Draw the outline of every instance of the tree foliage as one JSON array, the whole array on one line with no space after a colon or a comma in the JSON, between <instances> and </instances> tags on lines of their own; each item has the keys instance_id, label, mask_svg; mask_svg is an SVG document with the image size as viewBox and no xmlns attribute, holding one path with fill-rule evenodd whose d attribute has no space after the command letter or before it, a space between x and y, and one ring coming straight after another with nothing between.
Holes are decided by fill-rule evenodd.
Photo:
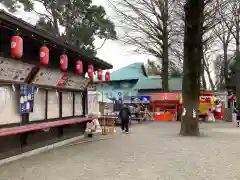
<instances>
[{"instance_id":1,"label":"tree foliage","mask_svg":"<svg viewBox=\"0 0 240 180\"><path fill-rule=\"evenodd\" d=\"M111 20L108 19L105 11L103 7L101 6L92 5L92 0L9 0L1 0L0 2L4 4L8 9L14 12L22 5L26 11L31 11L37 13L41 17L36 26L56 35L59 36L67 42L76 45L85 50L90 54L96 54L96 49L94 43L95 37L102 39L111 39L116 39L117 37L114 24ZM36 12L40 3L45 9L45 13ZM76 44L76 40L78 40L79 44Z\"/></svg>"}]
</instances>

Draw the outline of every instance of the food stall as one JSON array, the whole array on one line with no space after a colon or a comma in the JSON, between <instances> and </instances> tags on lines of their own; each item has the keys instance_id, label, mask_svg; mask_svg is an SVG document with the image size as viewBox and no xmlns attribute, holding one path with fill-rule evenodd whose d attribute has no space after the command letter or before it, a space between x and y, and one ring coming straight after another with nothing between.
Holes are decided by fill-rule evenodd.
<instances>
[{"instance_id":1,"label":"food stall","mask_svg":"<svg viewBox=\"0 0 240 180\"><path fill-rule=\"evenodd\" d=\"M177 106L179 103L179 93L175 93L172 92L168 93L155 93L151 94L150 98L153 114L153 118L158 121L161 120L166 121L170 121L176 119L177 115Z\"/></svg>"},{"instance_id":2,"label":"food stall","mask_svg":"<svg viewBox=\"0 0 240 180\"><path fill-rule=\"evenodd\" d=\"M150 96L142 95L140 96L131 96L130 99L129 107L132 114L132 115L131 119L137 121L139 123L140 123L146 119L145 116L146 118L146 113L149 113L146 109L150 103Z\"/></svg>"},{"instance_id":3,"label":"food stall","mask_svg":"<svg viewBox=\"0 0 240 180\"><path fill-rule=\"evenodd\" d=\"M217 92L213 92L202 90L201 92L200 90L199 105L199 117L200 119L204 119L208 116L209 112L210 112L214 113L215 118L218 119L223 119L224 117L224 112L225 102L222 100L227 98L221 97L223 96L222 93ZM219 113L215 113L216 111L217 108L219 108L219 106L221 106L221 111L219 116ZM215 100L216 101L218 100L220 101L220 105L218 104L215 104ZM180 104L182 104L182 98L180 98Z\"/></svg>"},{"instance_id":4,"label":"food stall","mask_svg":"<svg viewBox=\"0 0 240 180\"><path fill-rule=\"evenodd\" d=\"M204 91L200 91L199 104L199 117L203 119L204 119L208 116L208 112L210 112L214 106L214 97L215 93L213 92Z\"/></svg>"}]
</instances>

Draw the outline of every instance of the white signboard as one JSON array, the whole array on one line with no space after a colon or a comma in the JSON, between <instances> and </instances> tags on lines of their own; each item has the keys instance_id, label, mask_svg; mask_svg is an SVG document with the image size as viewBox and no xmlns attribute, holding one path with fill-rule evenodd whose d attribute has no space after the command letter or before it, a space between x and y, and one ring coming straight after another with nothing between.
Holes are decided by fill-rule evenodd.
<instances>
[{"instance_id":1,"label":"white signboard","mask_svg":"<svg viewBox=\"0 0 240 180\"><path fill-rule=\"evenodd\" d=\"M5 81L20 82L24 82L32 70L34 66L30 64L24 63L18 60L14 60L1 57L0 58L0 81Z\"/></svg>"},{"instance_id":2,"label":"white signboard","mask_svg":"<svg viewBox=\"0 0 240 180\"><path fill-rule=\"evenodd\" d=\"M48 86L56 86L59 81L61 77L61 72L59 71L46 68L41 68L35 77L32 83L32 84Z\"/></svg>"},{"instance_id":3,"label":"white signboard","mask_svg":"<svg viewBox=\"0 0 240 180\"><path fill-rule=\"evenodd\" d=\"M87 86L89 82L89 80L81 76L73 75L75 74L66 73L55 70L45 68L41 68L34 79L32 83L33 84L46 86L64 88L80 90L83 90L88 87Z\"/></svg>"},{"instance_id":4,"label":"white signboard","mask_svg":"<svg viewBox=\"0 0 240 180\"><path fill-rule=\"evenodd\" d=\"M18 107L17 107L19 99L18 94L19 96L19 91L13 91L11 87L7 87L7 86L5 87L0 87L0 125L15 123L20 123L21 121L21 117L18 111Z\"/></svg>"},{"instance_id":5,"label":"white signboard","mask_svg":"<svg viewBox=\"0 0 240 180\"><path fill-rule=\"evenodd\" d=\"M62 117L68 117L73 116L73 93L71 92L62 92Z\"/></svg>"},{"instance_id":6,"label":"white signboard","mask_svg":"<svg viewBox=\"0 0 240 180\"><path fill-rule=\"evenodd\" d=\"M84 77L71 74L65 74L65 75L62 79L63 81L63 85L60 87L64 88L73 89L82 90L86 89L89 83L89 79L84 78Z\"/></svg>"},{"instance_id":7,"label":"white signboard","mask_svg":"<svg viewBox=\"0 0 240 180\"><path fill-rule=\"evenodd\" d=\"M46 104L45 106L46 96L46 91L43 89L39 89L35 91L34 100L33 112L31 113L29 113L29 121L33 121L44 120L45 118L45 108Z\"/></svg>"}]
</instances>

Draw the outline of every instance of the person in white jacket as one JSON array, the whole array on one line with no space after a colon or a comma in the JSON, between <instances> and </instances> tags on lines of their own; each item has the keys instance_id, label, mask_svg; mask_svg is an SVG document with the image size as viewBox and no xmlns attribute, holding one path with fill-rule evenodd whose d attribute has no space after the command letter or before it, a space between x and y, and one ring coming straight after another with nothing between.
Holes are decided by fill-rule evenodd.
<instances>
[{"instance_id":1,"label":"person in white jacket","mask_svg":"<svg viewBox=\"0 0 240 180\"><path fill-rule=\"evenodd\" d=\"M222 105L220 101L218 100L216 100L215 105L216 103L215 108L214 115L216 119L221 119L222 114L221 113L222 109Z\"/></svg>"}]
</instances>

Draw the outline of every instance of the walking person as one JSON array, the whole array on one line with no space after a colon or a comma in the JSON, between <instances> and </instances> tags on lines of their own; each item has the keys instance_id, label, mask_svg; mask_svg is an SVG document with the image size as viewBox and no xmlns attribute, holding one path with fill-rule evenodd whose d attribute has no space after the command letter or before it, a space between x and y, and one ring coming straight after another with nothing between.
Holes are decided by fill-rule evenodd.
<instances>
[{"instance_id":1,"label":"walking person","mask_svg":"<svg viewBox=\"0 0 240 180\"><path fill-rule=\"evenodd\" d=\"M129 124L131 113L128 107L126 107L128 106L124 104L124 105L120 112L119 113L119 117L121 120L121 127L123 133L125 131L128 135L129 131Z\"/></svg>"},{"instance_id":2,"label":"walking person","mask_svg":"<svg viewBox=\"0 0 240 180\"><path fill-rule=\"evenodd\" d=\"M236 116L237 127L239 127L240 125L240 108L235 108L233 112L234 113L236 114L235 118Z\"/></svg>"}]
</instances>

